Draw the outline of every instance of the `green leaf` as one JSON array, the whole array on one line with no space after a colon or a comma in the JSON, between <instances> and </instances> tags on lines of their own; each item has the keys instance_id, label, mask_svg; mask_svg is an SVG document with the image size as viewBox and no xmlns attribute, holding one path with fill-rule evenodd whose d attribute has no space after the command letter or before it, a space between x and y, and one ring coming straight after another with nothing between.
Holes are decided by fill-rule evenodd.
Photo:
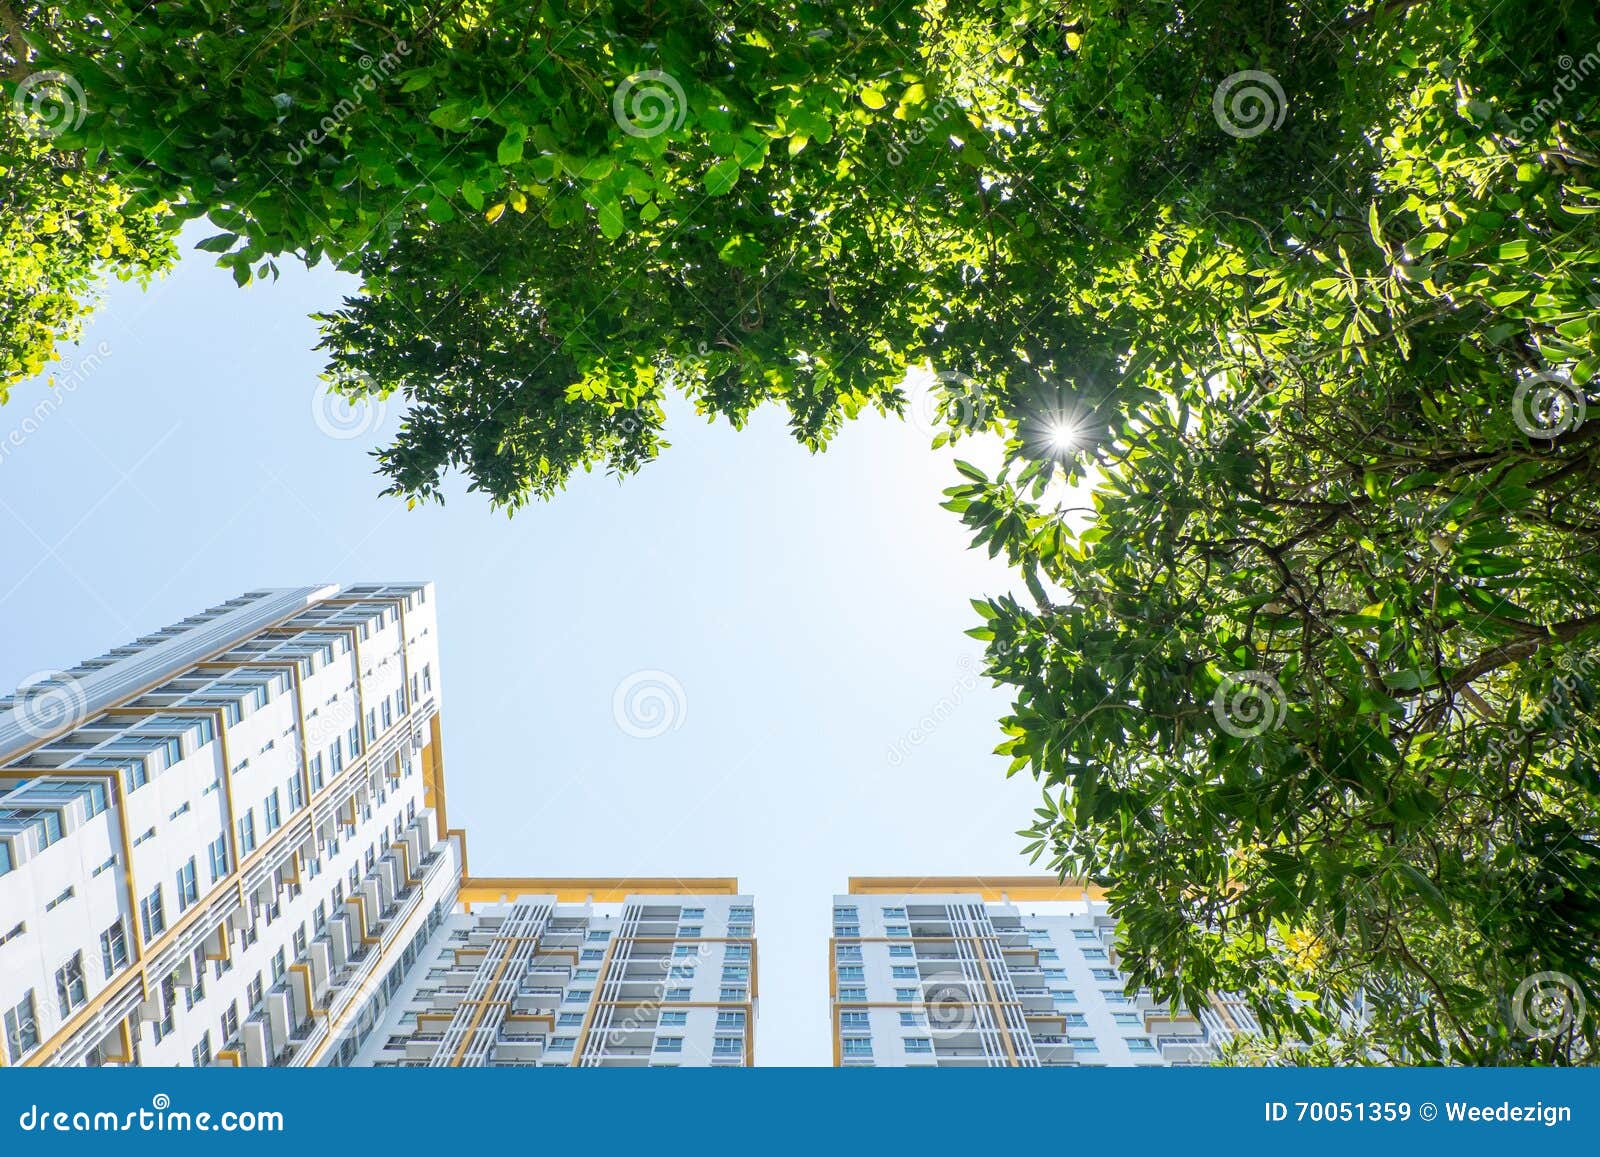
<instances>
[{"instance_id":1,"label":"green leaf","mask_svg":"<svg viewBox=\"0 0 1600 1157\"><path fill-rule=\"evenodd\" d=\"M725 158L712 166L707 172L704 179L704 186L707 193L713 196L725 195L732 190L739 180L741 168L736 158Z\"/></svg>"}]
</instances>

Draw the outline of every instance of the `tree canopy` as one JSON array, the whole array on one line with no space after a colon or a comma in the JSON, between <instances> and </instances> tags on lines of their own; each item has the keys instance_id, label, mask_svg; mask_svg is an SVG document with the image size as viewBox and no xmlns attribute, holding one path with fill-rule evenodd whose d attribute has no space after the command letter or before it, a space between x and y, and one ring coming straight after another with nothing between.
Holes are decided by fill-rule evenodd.
<instances>
[{"instance_id":1,"label":"tree canopy","mask_svg":"<svg viewBox=\"0 0 1600 1157\"><path fill-rule=\"evenodd\" d=\"M1217 989L1246 992L1272 1033L1323 1045L1359 1021L1364 1055L1419 1061L1570 1063L1594 1058L1600 991L1600 734L1594 677L1600 664L1600 425L1597 421L1600 32L1592 5L1246 0L1128 5L1107 0L926 0L922 4L704 3L220 5L177 0L155 6L67 2L28 31L38 61L81 85L89 113L52 146L95 161L140 210L210 220L220 232L201 243L246 282L288 255L359 272L364 290L321 319L331 378L344 392L403 395L409 417L378 463L393 494L431 500L454 469L500 505L553 496L578 468L636 472L664 448L661 399L672 389L737 425L768 401L786 406L796 438L818 449L863 409L899 410L909 367L939 372L946 440L998 433L1009 462L995 477L968 465L946 504L1021 576L1028 595L977 600L990 675L1015 693L1001 750L1044 789L1028 850L1055 868L1107 880L1122 924L1121 960L1133 983L1190 1003ZM1087 517L1060 509L1063 482L1093 487Z\"/></svg>"}]
</instances>

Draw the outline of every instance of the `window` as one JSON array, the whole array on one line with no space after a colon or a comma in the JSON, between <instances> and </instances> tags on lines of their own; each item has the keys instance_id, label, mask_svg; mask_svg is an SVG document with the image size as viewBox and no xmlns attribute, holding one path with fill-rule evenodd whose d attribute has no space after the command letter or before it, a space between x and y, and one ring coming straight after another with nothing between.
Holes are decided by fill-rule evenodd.
<instances>
[{"instance_id":1,"label":"window","mask_svg":"<svg viewBox=\"0 0 1600 1157\"><path fill-rule=\"evenodd\" d=\"M891 958L897 958L902 959L909 958L913 958L915 954L915 948L909 945L891 945L889 948L889 954Z\"/></svg>"},{"instance_id":2,"label":"window","mask_svg":"<svg viewBox=\"0 0 1600 1157\"><path fill-rule=\"evenodd\" d=\"M834 910L834 918L836 922L845 921L857 921L859 918L857 906L836 906Z\"/></svg>"},{"instance_id":3,"label":"window","mask_svg":"<svg viewBox=\"0 0 1600 1157\"><path fill-rule=\"evenodd\" d=\"M753 907L746 905L732 905L729 909L728 919L731 921L749 921L753 920Z\"/></svg>"},{"instance_id":4,"label":"window","mask_svg":"<svg viewBox=\"0 0 1600 1157\"><path fill-rule=\"evenodd\" d=\"M1087 1023L1086 1014L1079 1012L1069 1012L1064 1015L1064 1022L1067 1027L1087 1027Z\"/></svg>"},{"instance_id":5,"label":"window","mask_svg":"<svg viewBox=\"0 0 1600 1157\"><path fill-rule=\"evenodd\" d=\"M1058 961L1060 958L1058 949L1046 947L1039 950L1039 960ZM1101 951L1098 957L1091 957L1090 953L1099 950L1086 950L1083 951L1086 958L1106 959L1105 954Z\"/></svg>"},{"instance_id":6,"label":"window","mask_svg":"<svg viewBox=\"0 0 1600 1157\"><path fill-rule=\"evenodd\" d=\"M63 966L56 971L55 978L60 1014L63 1021L87 1001L86 987L83 972L81 952L75 952Z\"/></svg>"},{"instance_id":7,"label":"window","mask_svg":"<svg viewBox=\"0 0 1600 1157\"><path fill-rule=\"evenodd\" d=\"M584 1019L584 1014L572 1012L558 1014L557 1023L557 1027L581 1027Z\"/></svg>"},{"instance_id":8,"label":"window","mask_svg":"<svg viewBox=\"0 0 1600 1157\"><path fill-rule=\"evenodd\" d=\"M592 942L604 943L608 941L610 935L609 931L589 931L586 937L587 941Z\"/></svg>"},{"instance_id":9,"label":"window","mask_svg":"<svg viewBox=\"0 0 1600 1157\"><path fill-rule=\"evenodd\" d=\"M1099 942L1099 935L1093 930L1087 929L1073 929L1073 936L1076 941L1083 942Z\"/></svg>"},{"instance_id":10,"label":"window","mask_svg":"<svg viewBox=\"0 0 1600 1157\"><path fill-rule=\"evenodd\" d=\"M576 1038L569 1036L558 1036L550 1039L550 1051L565 1052L572 1051L576 1042Z\"/></svg>"},{"instance_id":11,"label":"window","mask_svg":"<svg viewBox=\"0 0 1600 1157\"><path fill-rule=\"evenodd\" d=\"M156 1021L153 1027L155 1040L158 1044L175 1030L175 1010L177 999L177 987L175 975L169 975L162 980L159 990L159 1007L161 1012L160 1019Z\"/></svg>"},{"instance_id":12,"label":"window","mask_svg":"<svg viewBox=\"0 0 1600 1157\"><path fill-rule=\"evenodd\" d=\"M899 1013L899 1022L901 1027L926 1027L926 1020L924 1014L917 1012L907 1012L903 1011Z\"/></svg>"},{"instance_id":13,"label":"window","mask_svg":"<svg viewBox=\"0 0 1600 1157\"><path fill-rule=\"evenodd\" d=\"M7 1010L4 1015L5 1036L9 1061L13 1064L19 1063L25 1055L39 1044L38 1028L35 1011L34 994L31 988L16 1006Z\"/></svg>"},{"instance_id":14,"label":"window","mask_svg":"<svg viewBox=\"0 0 1600 1157\"><path fill-rule=\"evenodd\" d=\"M678 1002L688 1002L691 998L691 989L687 988L677 987L677 988L668 988L663 998L667 1001Z\"/></svg>"},{"instance_id":15,"label":"window","mask_svg":"<svg viewBox=\"0 0 1600 1157\"><path fill-rule=\"evenodd\" d=\"M697 938L701 936L702 932L702 927L698 925L682 925L679 929L679 936L685 938Z\"/></svg>"},{"instance_id":16,"label":"window","mask_svg":"<svg viewBox=\"0 0 1600 1157\"><path fill-rule=\"evenodd\" d=\"M687 1011L662 1011L659 1016L659 1027L681 1027L687 1024Z\"/></svg>"},{"instance_id":17,"label":"window","mask_svg":"<svg viewBox=\"0 0 1600 1157\"><path fill-rule=\"evenodd\" d=\"M842 1001L866 1001L866 991L864 987L841 987L839 991L839 999Z\"/></svg>"},{"instance_id":18,"label":"window","mask_svg":"<svg viewBox=\"0 0 1600 1157\"><path fill-rule=\"evenodd\" d=\"M869 1012L864 1011L845 1011L840 1013L840 1021L841 1029L848 1030L867 1030L870 1026Z\"/></svg>"},{"instance_id":19,"label":"window","mask_svg":"<svg viewBox=\"0 0 1600 1157\"><path fill-rule=\"evenodd\" d=\"M900 1002L914 1002L918 1000L920 994L918 989L901 987L895 989L896 1000Z\"/></svg>"},{"instance_id":20,"label":"window","mask_svg":"<svg viewBox=\"0 0 1600 1157\"><path fill-rule=\"evenodd\" d=\"M918 969L914 966L894 966L892 969L892 979L915 979L918 975Z\"/></svg>"},{"instance_id":21,"label":"window","mask_svg":"<svg viewBox=\"0 0 1600 1157\"><path fill-rule=\"evenodd\" d=\"M263 1001L264 988L262 975L258 972L247 985L246 999L248 1008L253 1009Z\"/></svg>"},{"instance_id":22,"label":"window","mask_svg":"<svg viewBox=\"0 0 1600 1157\"><path fill-rule=\"evenodd\" d=\"M318 753L310 758L308 762L308 772L313 792L319 791L324 787L325 777L322 754Z\"/></svg>"},{"instance_id":23,"label":"window","mask_svg":"<svg viewBox=\"0 0 1600 1157\"><path fill-rule=\"evenodd\" d=\"M70 886L45 904L45 911L52 911L75 896L75 888Z\"/></svg>"},{"instance_id":24,"label":"window","mask_svg":"<svg viewBox=\"0 0 1600 1157\"><path fill-rule=\"evenodd\" d=\"M256 832L253 808L248 810L237 820L238 836L238 849L241 856L246 855L254 851L256 847Z\"/></svg>"},{"instance_id":25,"label":"window","mask_svg":"<svg viewBox=\"0 0 1600 1157\"><path fill-rule=\"evenodd\" d=\"M585 949L581 951L580 961L602 961L605 955L604 950L590 949Z\"/></svg>"},{"instance_id":26,"label":"window","mask_svg":"<svg viewBox=\"0 0 1600 1157\"><path fill-rule=\"evenodd\" d=\"M1081 951L1086 960L1097 961L1104 961L1108 959L1106 951L1100 948L1085 948ZM1050 958L1057 958L1053 951Z\"/></svg>"},{"instance_id":27,"label":"window","mask_svg":"<svg viewBox=\"0 0 1600 1157\"><path fill-rule=\"evenodd\" d=\"M281 811L280 792L275 788L266 798L264 802L264 815L266 831L270 834L281 826Z\"/></svg>"},{"instance_id":28,"label":"window","mask_svg":"<svg viewBox=\"0 0 1600 1157\"><path fill-rule=\"evenodd\" d=\"M107 980L111 979L117 971L127 966L129 959L125 928L121 917L100 935L104 974Z\"/></svg>"},{"instance_id":29,"label":"window","mask_svg":"<svg viewBox=\"0 0 1600 1157\"><path fill-rule=\"evenodd\" d=\"M886 907L882 909L883 918L887 921L892 920L898 921L906 919L906 910L902 907Z\"/></svg>"},{"instance_id":30,"label":"window","mask_svg":"<svg viewBox=\"0 0 1600 1157\"><path fill-rule=\"evenodd\" d=\"M193 1066L197 1068L209 1067L212 1060L212 1050L210 1034L208 1030L202 1034L201 1041L192 1049L192 1058Z\"/></svg>"},{"instance_id":31,"label":"window","mask_svg":"<svg viewBox=\"0 0 1600 1157\"><path fill-rule=\"evenodd\" d=\"M728 945L725 950L725 959L731 961L749 961L751 957L751 949L749 945Z\"/></svg>"},{"instance_id":32,"label":"window","mask_svg":"<svg viewBox=\"0 0 1600 1157\"><path fill-rule=\"evenodd\" d=\"M909 937L910 933L908 927L903 925L887 925L885 930L887 936L900 938Z\"/></svg>"},{"instance_id":33,"label":"window","mask_svg":"<svg viewBox=\"0 0 1600 1157\"><path fill-rule=\"evenodd\" d=\"M151 893L140 901L140 916L144 939L147 944L165 931L165 920L161 885L158 884Z\"/></svg>"},{"instance_id":34,"label":"window","mask_svg":"<svg viewBox=\"0 0 1600 1157\"><path fill-rule=\"evenodd\" d=\"M746 1014L742 1011L720 1011L717 1016L716 1025L717 1029L743 1029L746 1024Z\"/></svg>"},{"instance_id":35,"label":"window","mask_svg":"<svg viewBox=\"0 0 1600 1157\"><path fill-rule=\"evenodd\" d=\"M1120 1026L1139 1026L1141 1023L1141 1018L1138 1013L1130 1012L1114 1012L1112 1015L1115 1023Z\"/></svg>"},{"instance_id":36,"label":"window","mask_svg":"<svg viewBox=\"0 0 1600 1157\"><path fill-rule=\"evenodd\" d=\"M860 945L837 945L836 950L836 959L840 961L859 961L863 959L862 949Z\"/></svg>"},{"instance_id":37,"label":"window","mask_svg":"<svg viewBox=\"0 0 1600 1157\"><path fill-rule=\"evenodd\" d=\"M857 965L846 965L838 967L838 976L841 981L864 981L864 967Z\"/></svg>"},{"instance_id":38,"label":"window","mask_svg":"<svg viewBox=\"0 0 1600 1157\"><path fill-rule=\"evenodd\" d=\"M1155 1047L1147 1037L1131 1037L1124 1040L1130 1052L1155 1052Z\"/></svg>"},{"instance_id":39,"label":"window","mask_svg":"<svg viewBox=\"0 0 1600 1157\"><path fill-rule=\"evenodd\" d=\"M1072 990L1060 989L1051 989L1051 995L1054 1003L1058 1005L1067 1004L1078 1004L1078 999L1076 992Z\"/></svg>"},{"instance_id":40,"label":"window","mask_svg":"<svg viewBox=\"0 0 1600 1157\"><path fill-rule=\"evenodd\" d=\"M567 992L564 999L566 1003L587 1003L593 991L589 989L572 989Z\"/></svg>"},{"instance_id":41,"label":"window","mask_svg":"<svg viewBox=\"0 0 1600 1157\"><path fill-rule=\"evenodd\" d=\"M908 1053L918 1053L927 1054L933 1051L931 1038L923 1037L905 1037L904 1042L904 1051Z\"/></svg>"},{"instance_id":42,"label":"window","mask_svg":"<svg viewBox=\"0 0 1600 1157\"><path fill-rule=\"evenodd\" d=\"M713 1056L736 1056L741 1054L743 1050L743 1036L715 1036L713 1042Z\"/></svg>"},{"instance_id":43,"label":"window","mask_svg":"<svg viewBox=\"0 0 1600 1157\"><path fill-rule=\"evenodd\" d=\"M289 801L290 811L300 810L304 803L304 791L302 783L298 775L292 775L287 782L287 793Z\"/></svg>"},{"instance_id":44,"label":"window","mask_svg":"<svg viewBox=\"0 0 1600 1157\"><path fill-rule=\"evenodd\" d=\"M872 1041L870 1035L862 1037L847 1037L842 1040L842 1056L847 1057L872 1057Z\"/></svg>"},{"instance_id":45,"label":"window","mask_svg":"<svg viewBox=\"0 0 1600 1157\"><path fill-rule=\"evenodd\" d=\"M1116 972L1111 969L1099 968L1091 969L1091 973L1096 980L1115 980L1117 976Z\"/></svg>"},{"instance_id":46,"label":"window","mask_svg":"<svg viewBox=\"0 0 1600 1157\"><path fill-rule=\"evenodd\" d=\"M1099 1044L1094 1036L1070 1036L1069 1041L1076 1053L1099 1053Z\"/></svg>"},{"instance_id":47,"label":"window","mask_svg":"<svg viewBox=\"0 0 1600 1157\"><path fill-rule=\"evenodd\" d=\"M654 1051L678 1053L682 1051L683 1043L683 1038L676 1036L656 1037L654 1044Z\"/></svg>"},{"instance_id":48,"label":"window","mask_svg":"<svg viewBox=\"0 0 1600 1157\"><path fill-rule=\"evenodd\" d=\"M215 884L221 881L228 873L228 855L225 835L220 835L209 845L208 852L210 883Z\"/></svg>"},{"instance_id":49,"label":"window","mask_svg":"<svg viewBox=\"0 0 1600 1157\"><path fill-rule=\"evenodd\" d=\"M836 924L834 928L834 935L839 938L859 938L860 934L860 926L857 924Z\"/></svg>"},{"instance_id":50,"label":"window","mask_svg":"<svg viewBox=\"0 0 1600 1157\"><path fill-rule=\"evenodd\" d=\"M176 873L177 901L180 913L198 901L198 890L196 874L196 863L193 856Z\"/></svg>"},{"instance_id":51,"label":"window","mask_svg":"<svg viewBox=\"0 0 1600 1157\"><path fill-rule=\"evenodd\" d=\"M680 920L693 919L703 919L705 914L704 907L683 907L680 912Z\"/></svg>"},{"instance_id":52,"label":"window","mask_svg":"<svg viewBox=\"0 0 1600 1157\"><path fill-rule=\"evenodd\" d=\"M239 1026L239 1017L237 1001L230 1002L221 1019L221 1034L225 1044L237 1035Z\"/></svg>"},{"instance_id":53,"label":"window","mask_svg":"<svg viewBox=\"0 0 1600 1157\"><path fill-rule=\"evenodd\" d=\"M742 965L724 965L721 978L723 982L734 982L747 981L749 977L749 967Z\"/></svg>"},{"instance_id":54,"label":"window","mask_svg":"<svg viewBox=\"0 0 1600 1157\"><path fill-rule=\"evenodd\" d=\"M720 989L719 998L719 1003L736 1003L745 1001L747 997L747 991L742 987L724 987ZM866 999L863 995L860 999Z\"/></svg>"}]
</instances>

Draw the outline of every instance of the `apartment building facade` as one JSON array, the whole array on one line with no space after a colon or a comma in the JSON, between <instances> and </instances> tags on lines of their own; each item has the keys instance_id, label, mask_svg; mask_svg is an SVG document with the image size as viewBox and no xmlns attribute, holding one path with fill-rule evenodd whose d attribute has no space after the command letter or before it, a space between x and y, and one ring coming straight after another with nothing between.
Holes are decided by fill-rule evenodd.
<instances>
[{"instance_id":1,"label":"apartment building facade","mask_svg":"<svg viewBox=\"0 0 1600 1157\"><path fill-rule=\"evenodd\" d=\"M438 742L439 663L431 590L423 583L253 591L78 666L34 681L0 704L0 1006L5 1011L0 1064L316 1064L387 945L416 934L446 897L455 849L440 838L427 798Z\"/></svg>"},{"instance_id":2,"label":"apartment building facade","mask_svg":"<svg viewBox=\"0 0 1600 1157\"><path fill-rule=\"evenodd\" d=\"M252 591L71 669L35 678L0 706L0 1066L305 1066L347 1064L747 1064L752 1056L755 994L753 907L734 881L475 881L466 874L465 835L447 823L440 731L438 638L432 587L424 583ZM662 958L660 1012L640 1013L650 995L640 978Z\"/></svg>"},{"instance_id":3,"label":"apartment building facade","mask_svg":"<svg viewBox=\"0 0 1600 1157\"><path fill-rule=\"evenodd\" d=\"M1130 996L1116 964L1115 925L1099 890L1043 877L1002 878L852 878L848 894L835 895L829 957L834 1065L848 1067L952 1067L1163 1066L1211 1063L1221 1042L1234 1032L1253 1031L1255 1023L1240 1002L1220 1001L1198 1013L1171 1008L1143 992Z\"/></svg>"},{"instance_id":4,"label":"apartment building facade","mask_svg":"<svg viewBox=\"0 0 1600 1157\"><path fill-rule=\"evenodd\" d=\"M464 882L456 913L444 920L374 1029L351 1037L348 1063L364 1066L499 1067L745 1067L753 1065L759 979L752 898L738 894L737 880L471 880Z\"/></svg>"}]
</instances>

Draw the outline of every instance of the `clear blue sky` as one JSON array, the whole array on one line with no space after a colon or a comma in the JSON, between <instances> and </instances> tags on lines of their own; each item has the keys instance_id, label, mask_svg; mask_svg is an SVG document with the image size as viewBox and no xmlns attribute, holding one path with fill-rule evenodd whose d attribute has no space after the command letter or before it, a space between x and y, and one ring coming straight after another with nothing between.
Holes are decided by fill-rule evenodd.
<instances>
[{"instance_id":1,"label":"clear blue sky","mask_svg":"<svg viewBox=\"0 0 1600 1157\"><path fill-rule=\"evenodd\" d=\"M313 417L320 366L310 311L335 305L354 283L330 271L284 267L284 278L243 289L192 251L174 273L146 291L116 284L59 376L104 342L108 352L17 447L4 444L48 393L42 381L15 388L0 424L0 686L90 656L249 588L383 579L436 581L441 625L444 727L452 823L466 827L475 874L734 876L755 896L761 957L760 1064L829 1064L826 952L830 898L852 875L1026 872L1018 851L1037 791L1030 779L1003 780L1004 761L991 754L1006 699L977 676L982 648L961 633L976 622L967 598L1008 586L1005 570L967 547L959 521L936 505L954 476L949 455L929 452L929 434L907 423L871 418L852 424L829 452L814 457L791 441L776 410L739 432L675 411L664 457L624 484L600 475L580 478L564 496L508 519L454 482L446 506L411 510L379 494L368 453L398 426L398 404L377 427L352 440L328 436ZM667 671L684 690L681 725L652 739L627 735L613 720L614 689L638 670Z\"/></svg>"}]
</instances>

